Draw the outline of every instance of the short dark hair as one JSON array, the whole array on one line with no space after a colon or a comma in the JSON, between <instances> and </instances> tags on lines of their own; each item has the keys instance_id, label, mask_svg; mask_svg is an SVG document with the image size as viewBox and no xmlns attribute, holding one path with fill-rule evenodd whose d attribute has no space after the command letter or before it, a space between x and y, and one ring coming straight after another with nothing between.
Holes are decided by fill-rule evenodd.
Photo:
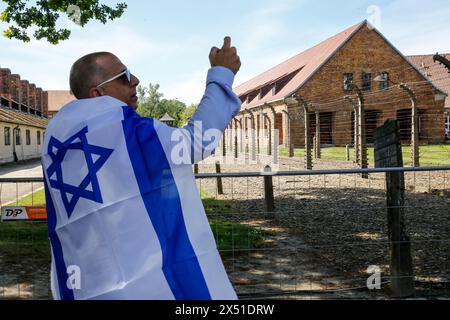
<instances>
[{"instance_id":1,"label":"short dark hair","mask_svg":"<svg viewBox=\"0 0 450 320\"><path fill-rule=\"evenodd\" d=\"M113 55L112 53L106 52L96 52L84 56L77 60L73 65L70 72L70 88L74 96L78 99L82 99L89 98L89 91L91 87L96 85L98 81L104 77L107 71L102 65L98 63L98 59L108 55Z\"/></svg>"}]
</instances>

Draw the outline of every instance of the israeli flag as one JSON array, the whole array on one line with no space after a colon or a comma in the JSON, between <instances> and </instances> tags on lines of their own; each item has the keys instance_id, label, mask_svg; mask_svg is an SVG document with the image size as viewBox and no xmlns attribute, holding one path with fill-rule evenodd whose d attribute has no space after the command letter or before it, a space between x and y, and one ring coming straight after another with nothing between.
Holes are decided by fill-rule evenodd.
<instances>
[{"instance_id":1,"label":"israeli flag","mask_svg":"<svg viewBox=\"0 0 450 320\"><path fill-rule=\"evenodd\" d=\"M241 102L231 90L234 74L223 66L209 69L205 94L195 114L184 129L172 128L155 120L141 117L130 107L111 97L76 100L64 106L50 122L46 131L42 157L45 182L49 234L52 256L51 287L54 299L181 299L185 300L236 299L236 294L225 271L198 192L191 164L202 159L215 149L223 131L239 110Z\"/></svg>"}]
</instances>

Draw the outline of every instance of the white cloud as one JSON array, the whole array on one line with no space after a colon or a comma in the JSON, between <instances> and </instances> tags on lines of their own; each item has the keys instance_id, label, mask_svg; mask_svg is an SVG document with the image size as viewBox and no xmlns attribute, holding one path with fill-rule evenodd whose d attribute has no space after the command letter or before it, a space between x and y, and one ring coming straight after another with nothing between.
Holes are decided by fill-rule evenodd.
<instances>
[{"instance_id":1,"label":"white cloud","mask_svg":"<svg viewBox=\"0 0 450 320\"><path fill-rule=\"evenodd\" d=\"M201 99L205 89L206 81L207 69L199 71L185 75L178 79L173 83L166 86L161 85L161 90L164 94L166 99L177 99L184 102L188 105L192 103L199 103Z\"/></svg>"}]
</instances>

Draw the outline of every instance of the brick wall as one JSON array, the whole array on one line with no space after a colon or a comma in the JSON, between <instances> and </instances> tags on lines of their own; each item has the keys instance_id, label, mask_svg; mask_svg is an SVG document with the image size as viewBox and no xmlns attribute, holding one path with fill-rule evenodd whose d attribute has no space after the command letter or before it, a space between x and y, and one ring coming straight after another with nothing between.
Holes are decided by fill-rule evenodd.
<instances>
[{"instance_id":1,"label":"brick wall","mask_svg":"<svg viewBox=\"0 0 450 320\"><path fill-rule=\"evenodd\" d=\"M29 81L25 80L21 80L21 92L22 98L21 100L23 105L29 106Z\"/></svg>"},{"instance_id":2,"label":"brick wall","mask_svg":"<svg viewBox=\"0 0 450 320\"><path fill-rule=\"evenodd\" d=\"M408 95L400 89L380 90L378 82L372 80L383 71L389 72L390 79L396 83L404 82L408 84L417 96L417 108L423 111L421 122L421 143L438 143L444 140L443 124L444 120L444 101L435 101L435 96L438 92L429 84L424 82L424 78L374 30L363 27L300 89L298 94L310 103L326 104L319 112L332 112L332 143L341 146L352 143L352 105L341 98L345 95L355 95L351 92L345 92L343 86L343 73L353 73L354 83L362 89L362 81L361 76L363 72L372 74L371 91L363 91L365 98L365 107L368 119L372 126L378 126L384 123L388 118L396 118L399 110L411 108L411 102ZM294 146L304 146L304 126L302 121L298 120L291 123ZM298 107L289 107L291 113ZM400 120L407 121L406 117ZM378 117L373 116L378 112Z\"/></svg>"},{"instance_id":3,"label":"brick wall","mask_svg":"<svg viewBox=\"0 0 450 320\"><path fill-rule=\"evenodd\" d=\"M11 71L8 69L4 68L0 68L0 95L7 97L9 97L10 91Z\"/></svg>"},{"instance_id":4,"label":"brick wall","mask_svg":"<svg viewBox=\"0 0 450 320\"><path fill-rule=\"evenodd\" d=\"M47 91L43 91L43 95L42 108L43 115L44 117L48 117L48 93Z\"/></svg>"},{"instance_id":5,"label":"brick wall","mask_svg":"<svg viewBox=\"0 0 450 320\"><path fill-rule=\"evenodd\" d=\"M35 111L36 107L36 85L34 84L30 84L30 90L29 101L30 113L32 113Z\"/></svg>"},{"instance_id":6,"label":"brick wall","mask_svg":"<svg viewBox=\"0 0 450 320\"><path fill-rule=\"evenodd\" d=\"M20 105L21 99L21 84L20 75L16 74L12 74L10 78L11 82L10 81L11 98L14 104L15 103L16 103Z\"/></svg>"},{"instance_id":7,"label":"brick wall","mask_svg":"<svg viewBox=\"0 0 450 320\"><path fill-rule=\"evenodd\" d=\"M48 112L48 93L44 92L42 88L36 88L36 84L30 84L29 81L20 79L20 75L11 73L10 69L4 68L0 68L0 87L1 107L13 108L19 111L32 114L45 116Z\"/></svg>"},{"instance_id":8,"label":"brick wall","mask_svg":"<svg viewBox=\"0 0 450 320\"><path fill-rule=\"evenodd\" d=\"M43 92L42 88L36 88L36 111L40 113L38 114L42 114L42 107L43 101L42 103L43 97Z\"/></svg>"}]
</instances>

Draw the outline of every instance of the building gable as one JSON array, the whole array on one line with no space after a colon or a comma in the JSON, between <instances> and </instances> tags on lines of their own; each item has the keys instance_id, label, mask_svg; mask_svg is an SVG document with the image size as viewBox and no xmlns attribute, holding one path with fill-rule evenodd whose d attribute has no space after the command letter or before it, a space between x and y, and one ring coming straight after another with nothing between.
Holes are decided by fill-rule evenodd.
<instances>
[{"instance_id":1,"label":"building gable","mask_svg":"<svg viewBox=\"0 0 450 320\"><path fill-rule=\"evenodd\" d=\"M235 92L243 99L243 108L250 108L283 99L313 75L321 65L329 59L337 49L351 37L355 31L362 27L366 21L355 25L315 46L295 56L235 88ZM259 99L253 99L246 103L248 96L257 96L257 91L264 87L271 86L275 86L281 82L283 85L281 90L275 89L273 92L265 95ZM282 82L288 79L287 83ZM293 77L289 77L296 73Z\"/></svg>"},{"instance_id":2,"label":"building gable","mask_svg":"<svg viewBox=\"0 0 450 320\"><path fill-rule=\"evenodd\" d=\"M323 68L331 63L336 59L342 56L343 53L347 54L349 59L355 54L355 52L346 50L353 39L357 38L362 44L360 50L366 51L370 51L370 47L375 45L369 41L375 39L379 45L383 46L393 55L398 56L398 63L403 64L405 68L409 68L416 73L417 78L422 81L429 81L425 76L398 50L377 30L370 25L367 21L363 21L311 48L282 63L235 88L235 92L239 95L243 103L242 107L243 109L255 107L268 103L283 100L302 89L311 81L318 78L317 75ZM345 70L341 70L338 78L333 79L319 78L324 86L327 82L338 81L340 85L343 81L342 77ZM381 66L379 70L373 70L376 76L383 71ZM371 38L365 40L360 38L371 33ZM392 69L398 67L398 65L392 66L387 65L384 69ZM282 86L281 90L277 90L276 87L281 82ZM436 91L443 92L431 83L430 83ZM370 59L372 58L369 54L366 58ZM354 80L359 80L360 75L356 75L358 78ZM354 69L361 69L360 65ZM373 48L374 52L378 48Z\"/></svg>"}]
</instances>

